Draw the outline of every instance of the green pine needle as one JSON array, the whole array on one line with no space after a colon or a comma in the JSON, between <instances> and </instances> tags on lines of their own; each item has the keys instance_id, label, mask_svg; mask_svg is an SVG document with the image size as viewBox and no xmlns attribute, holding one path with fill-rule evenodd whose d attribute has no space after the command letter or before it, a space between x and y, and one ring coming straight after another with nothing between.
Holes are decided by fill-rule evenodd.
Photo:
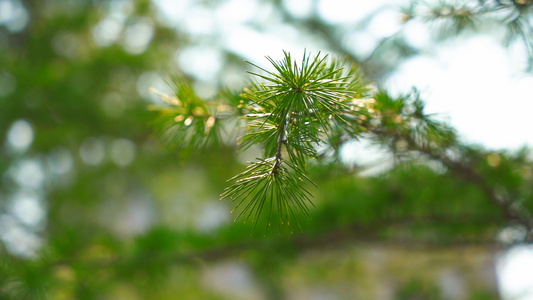
<instances>
[{"instance_id":1,"label":"green pine needle","mask_svg":"<svg viewBox=\"0 0 533 300\"><path fill-rule=\"evenodd\" d=\"M312 196L308 189L309 185L315 185L307 176L304 171L295 164L285 160L272 157L267 159L260 159L256 162L249 164L246 170L230 179L234 184L225 189L221 196L222 199L228 198L237 203L232 212L241 209L235 219L244 218L244 222L250 221L255 223L254 230L263 211L268 211L267 222L267 229L270 224L273 211L277 211L279 223L291 226L291 220L295 221L301 230L301 227L295 214L294 209L298 209L304 213L307 218L309 218L309 211L308 204L313 205L311 201Z\"/></svg>"},{"instance_id":2,"label":"green pine needle","mask_svg":"<svg viewBox=\"0 0 533 300\"><path fill-rule=\"evenodd\" d=\"M222 127L221 121L216 110L211 107L209 102L201 99L195 94L190 83L182 78L175 76L168 82L173 90L173 95L167 95L156 92L168 105L154 108L159 111L159 117L155 122L165 143L186 152L205 149L219 144Z\"/></svg>"}]
</instances>

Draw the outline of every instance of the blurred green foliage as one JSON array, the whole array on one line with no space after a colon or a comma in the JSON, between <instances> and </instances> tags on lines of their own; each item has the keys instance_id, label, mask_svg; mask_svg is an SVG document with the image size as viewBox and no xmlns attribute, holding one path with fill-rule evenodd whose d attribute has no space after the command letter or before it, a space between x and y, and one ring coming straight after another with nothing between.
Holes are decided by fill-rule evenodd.
<instances>
[{"instance_id":1,"label":"blurred green foliage","mask_svg":"<svg viewBox=\"0 0 533 300\"><path fill-rule=\"evenodd\" d=\"M398 299L435 299L440 293L433 282L416 281L428 271L418 267L418 276L402 277L412 267L402 262L407 255L387 256L389 263L401 265L399 272L374 271L386 266L374 255L382 249L405 249L415 254L430 255L435 249L455 253L445 263L426 262L436 271L449 266L464 254L452 252L457 248L482 247L466 257L483 258L464 270L464 274L474 273L496 247L501 229L513 229L517 236L506 243L524 242L531 227L533 165L527 149L518 152L494 151L456 143L452 129L422 114L423 102L414 95L397 98L382 92L376 93L376 110L380 110L379 126L364 124L372 141L391 154L392 168L379 176L362 176L364 168L341 163L339 150L349 139L340 132L328 140L329 148L317 154L324 160L308 165L310 177L321 187L313 191L316 208L309 210L310 221L302 222L303 232L291 234L285 227L275 228L265 235L250 236L251 225L231 222L231 204L217 199L225 187L227 178L242 171L244 161L260 155L258 149L237 153L238 120L229 121L220 131L219 141L205 151L178 151L195 136L178 136L173 148L162 145L154 132L165 127L154 123L159 113L146 108L151 104L164 104L147 92L155 77L170 78L169 74L184 73L172 61L176 51L194 43L196 38L168 24L151 1L24 1L0 0L0 7L12 9L12 19L2 19L0 29L0 185L0 299L195 299L304 298L314 292L326 296L376 298L389 282ZM379 80L405 57L417 53L396 37L384 41L366 61L346 51L333 33L337 28L314 17L300 19L291 17L280 1L263 1L276 9L287 23L299 28L317 28L317 37L337 54L347 55L351 63L359 63L370 79ZM494 299L497 291L475 279L466 283L473 299ZM229 99L239 116L239 92L223 90L223 79L217 77L213 99ZM145 46L128 43L127 31L142 27L151 33ZM246 69L239 55L224 49L225 68ZM520 19L530 11L531 1L497 1L520 8ZM190 95L203 91L201 82L188 73L185 80L193 82ZM195 128L205 135L210 114ZM170 122L184 113L194 114L194 110L167 113ZM383 50L399 53L393 61L382 58ZM462 27L471 23L465 16L453 18ZM108 37L118 23L120 27L116 37ZM212 1L198 1L198 5L217 5Z\"/></svg>"}]
</instances>

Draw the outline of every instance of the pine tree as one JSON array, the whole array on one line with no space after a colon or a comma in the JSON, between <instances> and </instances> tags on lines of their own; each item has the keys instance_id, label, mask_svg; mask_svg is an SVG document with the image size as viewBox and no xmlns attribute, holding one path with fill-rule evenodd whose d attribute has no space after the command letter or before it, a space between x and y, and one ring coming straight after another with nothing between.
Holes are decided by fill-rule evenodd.
<instances>
[{"instance_id":1,"label":"pine tree","mask_svg":"<svg viewBox=\"0 0 533 300\"><path fill-rule=\"evenodd\" d=\"M253 82L240 95L224 99L229 94L217 96L243 119L244 135L239 139L240 149L244 150L253 145L261 146L264 157L248 164L246 170L230 179L233 183L221 195L221 199L230 199L237 203L234 210L240 209L236 219L241 217L254 223L254 230L262 213L266 213L266 228L270 225L273 210L277 211L279 224L290 224L291 218L301 227L294 213L294 209L298 209L308 218L312 195L309 191L310 186L316 186L310 178L306 169L310 160L321 159L316 149L322 145L330 147L339 142L330 143L332 138L357 139L364 135L391 150L396 160L406 164L423 157L436 161L451 172L480 188L491 203L497 206L508 221L518 223L529 233L533 228L533 221L523 204L503 195L517 195L532 197L527 187L529 178L520 179L511 186L504 186L490 180L509 172L506 176L512 176L513 171L528 166L526 148L515 155L486 152L463 144L459 141L454 130L446 124L431 117L424 112L424 103L415 89L411 94L393 98L384 91L372 89L355 66L350 66L338 60L327 61L327 56L305 54L299 66L289 53L285 52L283 60L277 61L267 57L276 71L269 71L252 64L264 73L249 72L263 81ZM224 120L217 111L206 112L210 102L201 100L195 96L189 84L176 77L173 83L175 95L161 95L174 108L169 115L167 107L162 109L161 123L167 124L164 131L165 138L171 142L178 142L187 148L201 149L215 143L223 126L217 125ZM497 157L498 163L494 165L491 157ZM499 166L502 159L509 163ZM527 235L526 242L533 237Z\"/></svg>"},{"instance_id":2,"label":"pine tree","mask_svg":"<svg viewBox=\"0 0 533 300\"><path fill-rule=\"evenodd\" d=\"M424 99L416 89L406 95L393 95L381 86L382 79L405 59L420 52L406 43L401 31L380 41L371 54L361 58L344 44L346 27L329 24L312 14L306 17L292 15L281 1L263 1L275 8L279 21L321 41L324 52L306 52L301 58L285 51L280 61L267 57L270 67L260 67L260 60L246 63L232 51L223 52L226 65L248 74L249 83L237 89L226 88L217 80L219 93L211 97L200 96L197 79L187 72L169 78L170 93L151 91L166 103L146 108L147 83L158 73L171 71L168 61L178 49L205 42L205 36L195 39L159 17L155 1L10 1L1 1L0 10L0 243L0 299L175 299L236 298L240 295L218 290L211 277L216 268L244 271L267 299L285 299L307 290L330 291L339 298L376 298L378 294L366 287L391 282L389 288L397 299L447 299L437 284L441 271L460 267L470 299L496 299L498 292L475 281L479 261L490 261L493 250L533 241L533 162L528 148L497 151L466 143L449 124L426 112ZM531 1L481 1L440 1L433 4L416 0L400 11L404 23L419 21L437 30L437 42L477 32L506 34L503 44L523 43L532 64ZM383 149L391 159L390 167L377 176L361 176L362 168L342 164L342 146L363 139ZM131 37L142 32L149 36L146 46ZM221 216L233 209L235 222L226 222ZM251 153L258 157L244 164L241 157ZM349 30L366 26L367 18ZM157 139L171 147L162 147Z\"/></svg>"}]
</instances>

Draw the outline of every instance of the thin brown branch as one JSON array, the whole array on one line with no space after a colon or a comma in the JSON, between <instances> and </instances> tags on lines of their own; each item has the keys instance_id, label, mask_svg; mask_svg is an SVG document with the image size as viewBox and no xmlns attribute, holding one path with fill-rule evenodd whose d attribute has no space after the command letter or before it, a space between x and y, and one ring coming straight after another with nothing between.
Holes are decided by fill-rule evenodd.
<instances>
[{"instance_id":1,"label":"thin brown branch","mask_svg":"<svg viewBox=\"0 0 533 300\"><path fill-rule=\"evenodd\" d=\"M277 172L281 164L282 158L282 147L286 140L286 134L285 132L288 121L286 117L285 119L283 119L279 128L279 130L277 142L277 148L275 156L275 162L272 169L272 174L277 174Z\"/></svg>"},{"instance_id":2,"label":"thin brown branch","mask_svg":"<svg viewBox=\"0 0 533 300\"><path fill-rule=\"evenodd\" d=\"M464 163L458 162L452 159L442 151L432 149L427 145L419 145L411 135L403 133L400 133L401 138L407 142L410 146L410 147L432 159L439 161L455 174L470 183L479 187L485 195L489 201L498 207L502 214L508 221L515 222L525 227L528 233L533 230L533 218L524 213L516 206L516 202L511 199L501 199L496 191L494 186L492 186L477 172L473 166ZM376 135L389 136L385 132L379 129L374 129L372 130ZM526 236L527 241L533 240L532 236Z\"/></svg>"}]
</instances>

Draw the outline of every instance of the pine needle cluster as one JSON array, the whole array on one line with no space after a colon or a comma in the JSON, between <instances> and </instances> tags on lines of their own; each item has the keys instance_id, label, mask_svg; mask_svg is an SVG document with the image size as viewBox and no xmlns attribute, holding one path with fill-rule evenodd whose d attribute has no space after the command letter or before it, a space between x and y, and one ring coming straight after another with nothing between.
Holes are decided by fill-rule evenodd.
<instances>
[{"instance_id":1,"label":"pine needle cluster","mask_svg":"<svg viewBox=\"0 0 533 300\"><path fill-rule=\"evenodd\" d=\"M308 218L312 195L308 190L314 184L307 174L306 167L310 160L320 158L317 149L330 141L332 137L343 135L354 137L364 129L363 124L369 119L366 98L370 96L370 89L357 68L339 60L331 59L326 55L304 53L301 62L296 62L288 52L284 52L283 59L278 61L267 57L274 70L268 70L251 63L258 71L248 72L257 78L237 98L229 96L224 105L208 105L213 102L200 100L193 92L189 83L177 77L172 80L173 96L161 95L169 107L159 108L160 114L159 123L165 140L184 149L201 149L219 140L220 123L227 117L217 109L230 107L232 112L240 115L245 132L239 139L239 147L242 152L254 145L261 147L263 157L248 163L246 170L230 179L232 183L221 195L221 199L230 199L236 203L235 210L240 210L236 218L256 223L265 211L267 229L273 214L277 214L279 223L290 225L295 223L300 227L294 210L298 210Z\"/></svg>"},{"instance_id":2,"label":"pine needle cluster","mask_svg":"<svg viewBox=\"0 0 533 300\"><path fill-rule=\"evenodd\" d=\"M331 133L333 128L341 128L347 132L353 133L354 101L367 93L368 88L364 85L360 73L353 67L346 70L336 61L328 61L328 56L304 54L300 64L294 61L289 53L284 52L284 57L280 62L267 57L275 71L270 71L251 63L262 72L249 72L259 79L242 93L248 112L244 117L247 123L246 132L240 140L240 146L243 150L257 144L262 148L265 158L260 158L255 162L251 162L245 171L231 179L234 183L220 196L237 202L236 210L243 206L238 216L256 223L265 207L268 211L267 224L269 224L273 209L277 211L280 223L291 224L291 218L297 221L293 209L298 208L308 217L308 205L312 204L308 186L314 185L307 175L306 168L309 159L317 159L317 148Z\"/></svg>"}]
</instances>

